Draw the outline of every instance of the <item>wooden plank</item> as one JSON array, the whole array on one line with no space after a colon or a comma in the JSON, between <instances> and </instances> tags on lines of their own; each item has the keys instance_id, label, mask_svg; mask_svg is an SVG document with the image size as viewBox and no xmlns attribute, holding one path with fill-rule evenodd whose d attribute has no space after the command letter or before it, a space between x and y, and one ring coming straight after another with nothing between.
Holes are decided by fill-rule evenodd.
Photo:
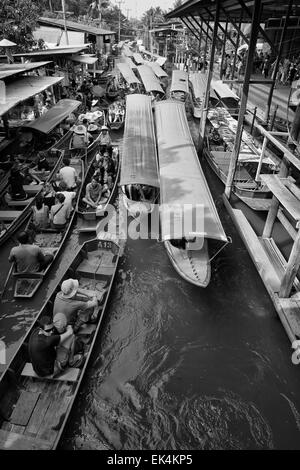
<instances>
[{"instance_id":1,"label":"wooden plank","mask_svg":"<svg viewBox=\"0 0 300 470\"><path fill-rule=\"evenodd\" d=\"M95 331L97 327L96 324L86 324L82 325L76 334L79 335L90 335Z\"/></svg>"},{"instance_id":2,"label":"wooden plank","mask_svg":"<svg viewBox=\"0 0 300 470\"><path fill-rule=\"evenodd\" d=\"M32 203L33 198L27 198L29 199L19 201L15 200L6 201L7 205L10 207L27 206L31 201Z\"/></svg>"},{"instance_id":3,"label":"wooden plank","mask_svg":"<svg viewBox=\"0 0 300 470\"><path fill-rule=\"evenodd\" d=\"M40 439L32 438L23 434L19 434L12 432L8 432L0 429L0 448L3 450L47 450L51 449L51 445L45 440Z\"/></svg>"},{"instance_id":4,"label":"wooden plank","mask_svg":"<svg viewBox=\"0 0 300 470\"><path fill-rule=\"evenodd\" d=\"M77 381L78 377L80 373L80 369L76 368L70 368L66 369L63 373L58 376L54 378L52 376L40 377L34 372L33 368L31 363L26 363L21 374L23 376L28 376L42 380L51 380L68 381L73 382Z\"/></svg>"},{"instance_id":5,"label":"wooden plank","mask_svg":"<svg viewBox=\"0 0 300 470\"><path fill-rule=\"evenodd\" d=\"M10 418L11 423L22 426L26 426L29 420L38 400L40 396L40 393L24 391L22 391L18 401Z\"/></svg>"},{"instance_id":6,"label":"wooden plank","mask_svg":"<svg viewBox=\"0 0 300 470\"><path fill-rule=\"evenodd\" d=\"M290 327L295 335L300 336L300 311L299 302L293 299L283 298L279 298L278 300L286 318L290 326Z\"/></svg>"},{"instance_id":7,"label":"wooden plank","mask_svg":"<svg viewBox=\"0 0 300 470\"><path fill-rule=\"evenodd\" d=\"M300 220L300 203L298 199L286 187L281 180L277 175L261 175L261 181L267 185L274 195L278 200L288 211L296 221Z\"/></svg>"},{"instance_id":8,"label":"wooden plank","mask_svg":"<svg viewBox=\"0 0 300 470\"><path fill-rule=\"evenodd\" d=\"M25 431L25 435L36 436L38 432L43 421L45 415L53 399L53 388L49 386L48 390L43 393L40 398L32 414Z\"/></svg>"},{"instance_id":9,"label":"wooden plank","mask_svg":"<svg viewBox=\"0 0 300 470\"><path fill-rule=\"evenodd\" d=\"M23 188L26 193L30 195L35 195L40 191L43 189L43 185L42 185L36 184L38 185L23 185Z\"/></svg>"},{"instance_id":10,"label":"wooden plank","mask_svg":"<svg viewBox=\"0 0 300 470\"><path fill-rule=\"evenodd\" d=\"M53 443L62 425L63 420L67 411L69 405L73 397L71 396L63 396L53 400L52 404L49 407L47 412L44 417L42 425L37 435L39 439L46 440Z\"/></svg>"},{"instance_id":11,"label":"wooden plank","mask_svg":"<svg viewBox=\"0 0 300 470\"><path fill-rule=\"evenodd\" d=\"M15 219L21 215L22 213L22 211L15 211L10 210L6 211L0 211L0 220L3 221L11 221Z\"/></svg>"}]
</instances>

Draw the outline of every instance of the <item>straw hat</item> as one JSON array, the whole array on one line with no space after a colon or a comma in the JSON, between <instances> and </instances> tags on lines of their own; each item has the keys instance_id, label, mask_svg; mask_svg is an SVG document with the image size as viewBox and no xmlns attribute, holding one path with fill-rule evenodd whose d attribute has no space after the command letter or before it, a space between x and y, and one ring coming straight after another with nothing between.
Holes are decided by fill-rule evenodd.
<instances>
[{"instance_id":1,"label":"straw hat","mask_svg":"<svg viewBox=\"0 0 300 470\"><path fill-rule=\"evenodd\" d=\"M78 118L79 121L81 121L86 117L85 114L80 114Z\"/></svg>"},{"instance_id":2,"label":"straw hat","mask_svg":"<svg viewBox=\"0 0 300 470\"><path fill-rule=\"evenodd\" d=\"M101 131L106 130L108 131L109 130L107 126L103 125L101 128Z\"/></svg>"},{"instance_id":3,"label":"straw hat","mask_svg":"<svg viewBox=\"0 0 300 470\"><path fill-rule=\"evenodd\" d=\"M83 125L79 125L74 128L74 133L81 135L84 135L86 133L86 129Z\"/></svg>"},{"instance_id":4,"label":"straw hat","mask_svg":"<svg viewBox=\"0 0 300 470\"><path fill-rule=\"evenodd\" d=\"M95 111L91 114L93 114L93 117L96 121L99 117L100 119L103 115L103 112L99 110Z\"/></svg>"},{"instance_id":5,"label":"straw hat","mask_svg":"<svg viewBox=\"0 0 300 470\"><path fill-rule=\"evenodd\" d=\"M89 120L90 122L93 118L93 113L89 112L85 114L85 118Z\"/></svg>"},{"instance_id":6,"label":"straw hat","mask_svg":"<svg viewBox=\"0 0 300 470\"><path fill-rule=\"evenodd\" d=\"M53 319L53 324L59 333L60 332L64 332L66 328L67 324L67 319L64 313L60 313L60 312L56 314Z\"/></svg>"},{"instance_id":7,"label":"straw hat","mask_svg":"<svg viewBox=\"0 0 300 470\"><path fill-rule=\"evenodd\" d=\"M77 279L73 279L71 278L64 281L63 282L61 286L61 290L65 298L72 298L76 293L78 289L79 285L79 281Z\"/></svg>"},{"instance_id":8,"label":"straw hat","mask_svg":"<svg viewBox=\"0 0 300 470\"><path fill-rule=\"evenodd\" d=\"M88 127L88 131L93 132L98 130L98 126L95 124L91 122Z\"/></svg>"}]
</instances>

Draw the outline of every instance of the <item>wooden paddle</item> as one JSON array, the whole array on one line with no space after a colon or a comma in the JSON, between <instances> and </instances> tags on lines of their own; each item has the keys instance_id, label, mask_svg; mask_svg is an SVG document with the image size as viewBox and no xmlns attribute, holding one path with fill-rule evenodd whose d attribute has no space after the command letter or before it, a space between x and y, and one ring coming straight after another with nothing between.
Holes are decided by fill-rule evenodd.
<instances>
[{"instance_id":1,"label":"wooden paddle","mask_svg":"<svg viewBox=\"0 0 300 470\"><path fill-rule=\"evenodd\" d=\"M7 286L10 278L12 274L14 266L14 264L13 262L9 270L4 286L2 291L0 295L0 303L2 300Z\"/></svg>"}]
</instances>

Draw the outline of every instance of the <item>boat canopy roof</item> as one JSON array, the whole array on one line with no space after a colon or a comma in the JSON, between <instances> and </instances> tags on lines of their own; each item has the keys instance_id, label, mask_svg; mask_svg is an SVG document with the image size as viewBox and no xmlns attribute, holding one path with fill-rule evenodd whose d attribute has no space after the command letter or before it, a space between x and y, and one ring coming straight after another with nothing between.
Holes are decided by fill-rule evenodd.
<instances>
[{"instance_id":1,"label":"boat canopy roof","mask_svg":"<svg viewBox=\"0 0 300 470\"><path fill-rule=\"evenodd\" d=\"M50 132L67 117L71 113L77 109L82 103L80 101L69 99L62 99L54 106L39 118L28 124L22 126L21 130L26 129L35 130L45 134L47 134Z\"/></svg>"},{"instance_id":2,"label":"boat canopy roof","mask_svg":"<svg viewBox=\"0 0 300 470\"><path fill-rule=\"evenodd\" d=\"M170 92L182 91L183 92L188 93L189 91L188 78L188 73L184 71L178 70L173 70L172 77Z\"/></svg>"},{"instance_id":3,"label":"boat canopy roof","mask_svg":"<svg viewBox=\"0 0 300 470\"><path fill-rule=\"evenodd\" d=\"M239 97L233 92L227 84L225 84L220 80L212 80L211 85L211 86L221 100L222 99L231 98L237 101L239 101Z\"/></svg>"},{"instance_id":4,"label":"boat canopy roof","mask_svg":"<svg viewBox=\"0 0 300 470\"><path fill-rule=\"evenodd\" d=\"M123 52L125 56L129 57L133 57L133 53L129 47L130 46L124 45L123 46Z\"/></svg>"},{"instance_id":5,"label":"boat canopy roof","mask_svg":"<svg viewBox=\"0 0 300 470\"><path fill-rule=\"evenodd\" d=\"M161 67L157 62L150 62L145 65L149 65L152 69L155 74L158 78L167 77L168 77L168 75Z\"/></svg>"},{"instance_id":6,"label":"boat canopy roof","mask_svg":"<svg viewBox=\"0 0 300 470\"><path fill-rule=\"evenodd\" d=\"M129 85L136 83L140 84L140 81L136 76L130 67L127 63L118 63L117 66L118 69L122 75Z\"/></svg>"},{"instance_id":7,"label":"boat canopy roof","mask_svg":"<svg viewBox=\"0 0 300 470\"><path fill-rule=\"evenodd\" d=\"M137 66L133 61L131 58L127 57L125 59L125 63L132 69L136 69L137 67Z\"/></svg>"},{"instance_id":8,"label":"boat canopy roof","mask_svg":"<svg viewBox=\"0 0 300 470\"><path fill-rule=\"evenodd\" d=\"M143 184L156 187L159 187L156 144L151 100L150 96L139 94L132 94L126 96L126 113L122 152L120 185L135 184Z\"/></svg>"},{"instance_id":9,"label":"boat canopy roof","mask_svg":"<svg viewBox=\"0 0 300 470\"><path fill-rule=\"evenodd\" d=\"M138 65L141 64L145 63L144 62L144 60L141 55L142 54L137 53L133 53L133 57L135 61Z\"/></svg>"},{"instance_id":10,"label":"boat canopy roof","mask_svg":"<svg viewBox=\"0 0 300 470\"><path fill-rule=\"evenodd\" d=\"M163 240L195 236L210 238L226 242L227 239L202 169L197 154L190 132L186 115L184 103L170 100L155 103L155 115L160 175L160 190L161 204L160 215ZM193 231L190 224L185 222L193 219ZM192 219L185 219L189 214Z\"/></svg>"},{"instance_id":11,"label":"boat canopy roof","mask_svg":"<svg viewBox=\"0 0 300 470\"><path fill-rule=\"evenodd\" d=\"M164 92L160 84L159 80L152 69L152 68L147 65L141 65L139 66L138 67L138 71L144 86L146 90L146 92L159 92L163 94L164 94Z\"/></svg>"},{"instance_id":12,"label":"boat canopy roof","mask_svg":"<svg viewBox=\"0 0 300 470\"><path fill-rule=\"evenodd\" d=\"M204 97L206 89L207 79L207 75L206 73L198 72L190 72L189 75L189 79L193 87L193 90L196 98L202 99Z\"/></svg>"}]
</instances>

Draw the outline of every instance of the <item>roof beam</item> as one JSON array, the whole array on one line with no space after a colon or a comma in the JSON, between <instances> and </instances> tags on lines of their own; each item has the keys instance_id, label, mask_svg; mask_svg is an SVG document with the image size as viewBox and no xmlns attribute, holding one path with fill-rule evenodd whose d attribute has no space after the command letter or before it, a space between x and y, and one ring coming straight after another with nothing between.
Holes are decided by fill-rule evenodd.
<instances>
[{"instance_id":1,"label":"roof beam","mask_svg":"<svg viewBox=\"0 0 300 470\"><path fill-rule=\"evenodd\" d=\"M203 28L202 26L203 22L203 19L201 20L202 22L201 26L200 24L196 18L195 16L191 15L190 15L199 27L201 31L202 32L206 35L207 34ZM208 35L208 37L211 41L212 39L212 37Z\"/></svg>"},{"instance_id":2,"label":"roof beam","mask_svg":"<svg viewBox=\"0 0 300 470\"><path fill-rule=\"evenodd\" d=\"M239 27L226 11L224 7L221 4L221 9L225 15L227 19L232 25L235 29L248 45L249 47L249 40L244 34L241 30L241 27Z\"/></svg>"},{"instance_id":3,"label":"roof beam","mask_svg":"<svg viewBox=\"0 0 300 470\"><path fill-rule=\"evenodd\" d=\"M227 30L226 32L225 29L221 26L220 21L218 25L220 29L224 34L225 36L225 43L226 41ZM209 15L210 17L214 18L214 14L209 11L208 8L205 7L205 9ZM228 38L233 45L235 49L236 45L232 39L232 38L228 36ZM227 22L228 24L228 19Z\"/></svg>"},{"instance_id":4,"label":"roof beam","mask_svg":"<svg viewBox=\"0 0 300 470\"><path fill-rule=\"evenodd\" d=\"M198 36L194 31L187 23L188 19L186 17L185 20L182 18L180 18L181 20L185 25L191 32L198 41Z\"/></svg>"}]
</instances>

